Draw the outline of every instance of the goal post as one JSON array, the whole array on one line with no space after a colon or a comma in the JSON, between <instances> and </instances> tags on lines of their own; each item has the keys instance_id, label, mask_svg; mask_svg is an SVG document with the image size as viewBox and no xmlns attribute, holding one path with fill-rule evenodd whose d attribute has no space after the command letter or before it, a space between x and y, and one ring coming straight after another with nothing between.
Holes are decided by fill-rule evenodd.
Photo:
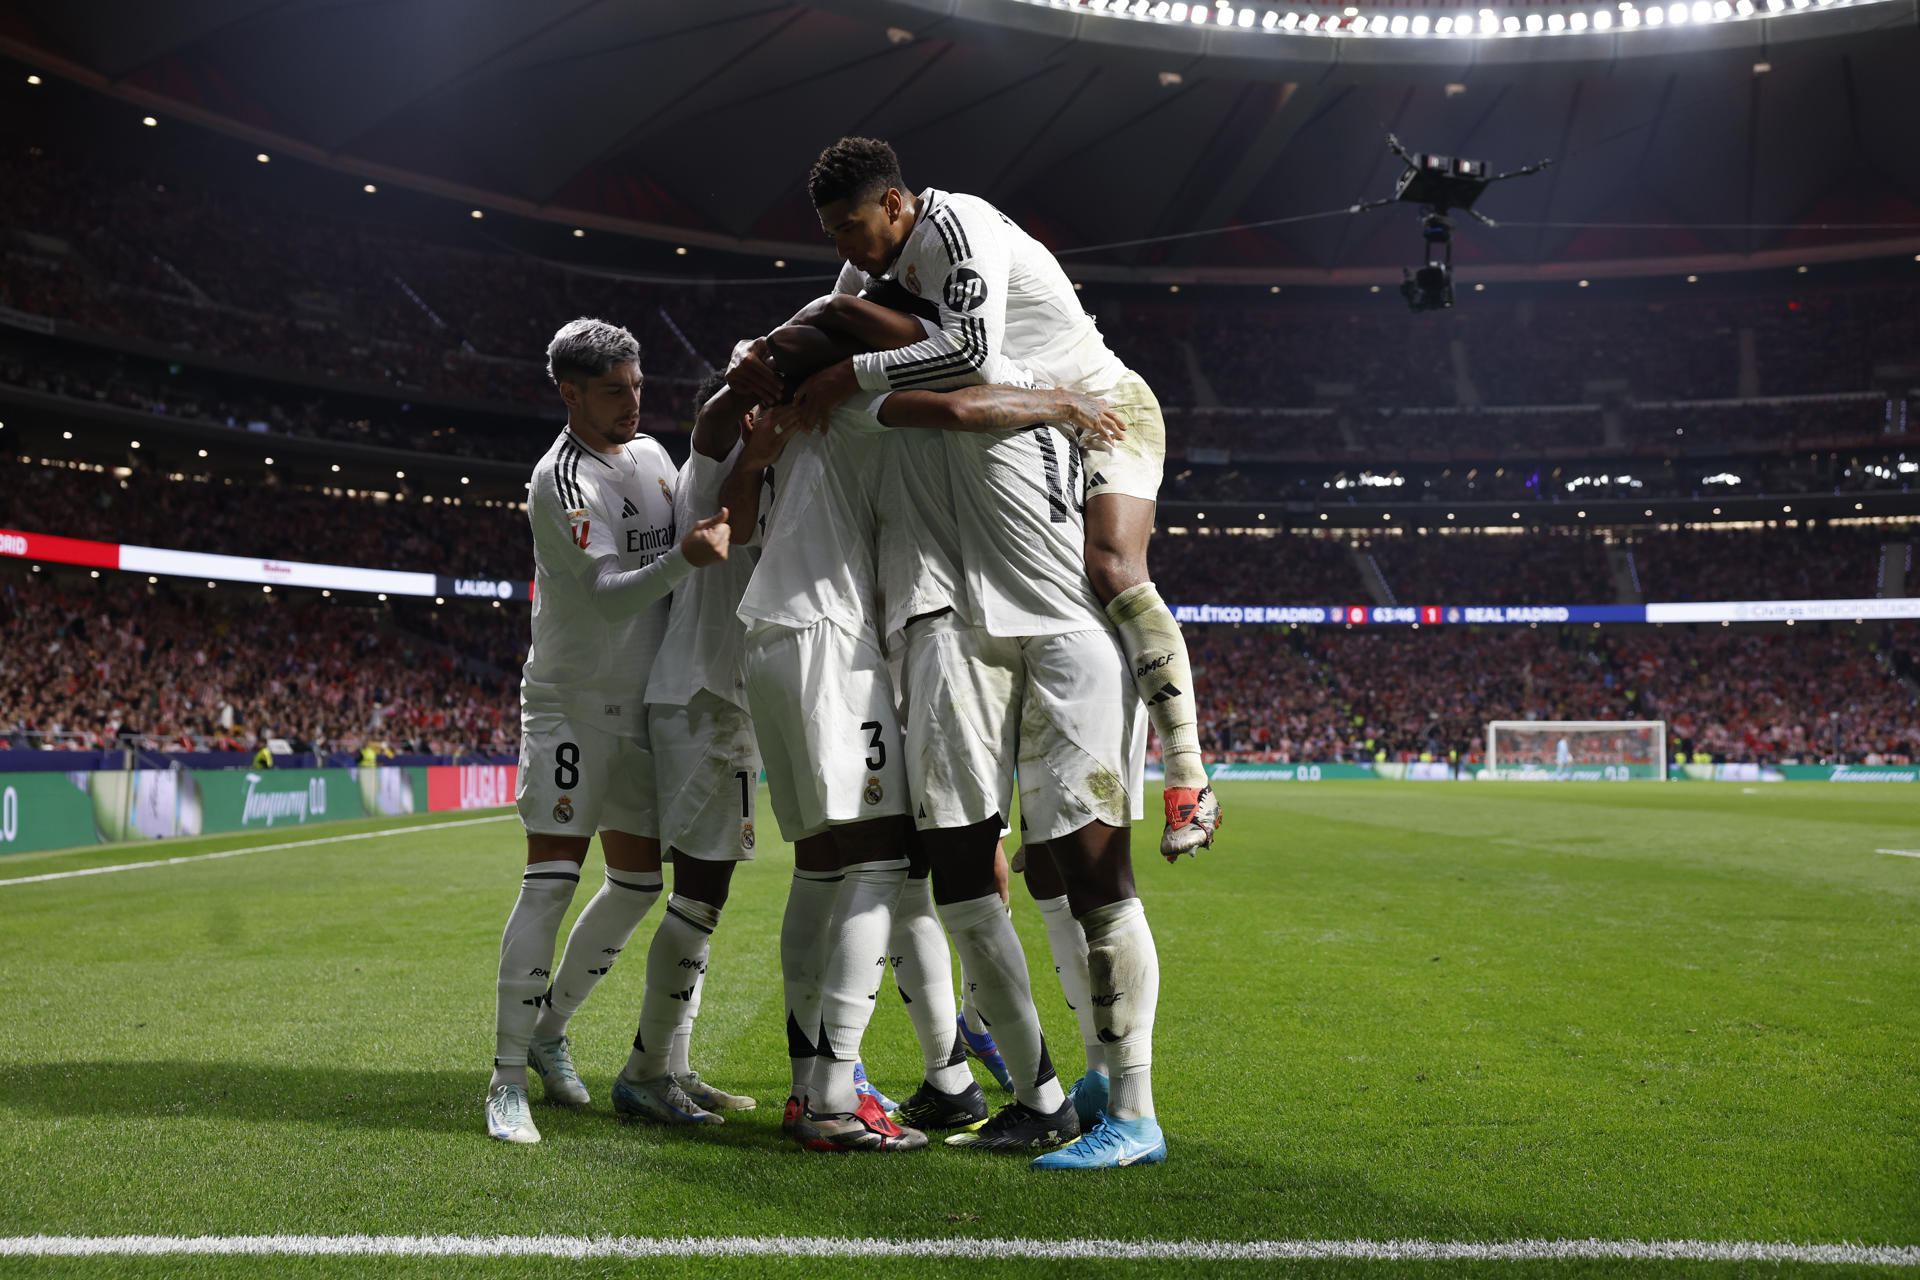
<instances>
[{"instance_id":1,"label":"goal post","mask_svg":"<svg viewBox=\"0 0 1920 1280\"><path fill-rule=\"evenodd\" d=\"M1493 721L1488 724L1485 776L1501 779L1530 780L1615 781L1667 778L1667 737L1665 720L1645 721Z\"/></svg>"}]
</instances>

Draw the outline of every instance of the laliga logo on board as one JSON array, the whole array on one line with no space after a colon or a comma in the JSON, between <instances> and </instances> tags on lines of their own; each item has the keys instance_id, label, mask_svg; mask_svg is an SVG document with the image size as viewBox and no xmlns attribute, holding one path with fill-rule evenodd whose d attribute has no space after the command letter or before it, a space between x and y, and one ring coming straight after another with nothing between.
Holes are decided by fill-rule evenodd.
<instances>
[{"instance_id":1,"label":"laliga logo on board","mask_svg":"<svg viewBox=\"0 0 1920 1280\"><path fill-rule=\"evenodd\" d=\"M509 599L512 594L512 583L505 581L455 579L453 583L454 594L461 596L501 599Z\"/></svg>"}]
</instances>

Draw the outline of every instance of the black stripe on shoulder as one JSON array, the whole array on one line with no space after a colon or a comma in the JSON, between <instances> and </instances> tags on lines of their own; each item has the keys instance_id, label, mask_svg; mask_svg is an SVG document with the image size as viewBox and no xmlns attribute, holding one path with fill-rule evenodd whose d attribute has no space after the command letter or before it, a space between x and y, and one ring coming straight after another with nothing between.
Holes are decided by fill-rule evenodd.
<instances>
[{"instance_id":1,"label":"black stripe on shoulder","mask_svg":"<svg viewBox=\"0 0 1920 1280\"><path fill-rule=\"evenodd\" d=\"M948 257L950 265L957 264L960 260L957 244L937 213L928 218L930 223L942 242Z\"/></svg>"},{"instance_id":2,"label":"black stripe on shoulder","mask_svg":"<svg viewBox=\"0 0 1920 1280\"><path fill-rule=\"evenodd\" d=\"M956 241L958 241L962 256L970 258L973 252L963 224L958 216L951 208L942 208L941 214L936 217L936 221L945 223Z\"/></svg>"}]
</instances>

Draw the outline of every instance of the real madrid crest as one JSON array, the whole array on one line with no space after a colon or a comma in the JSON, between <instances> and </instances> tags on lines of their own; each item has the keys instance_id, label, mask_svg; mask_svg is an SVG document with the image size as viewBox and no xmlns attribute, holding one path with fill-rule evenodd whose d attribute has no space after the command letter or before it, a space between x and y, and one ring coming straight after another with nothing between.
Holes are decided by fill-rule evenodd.
<instances>
[{"instance_id":1,"label":"real madrid crest","mask_svg":"<svg viewBox=\"0 0 1920 1280\"><path fill-rule=\"evenodd\" d=\"M917 295L923 294L917 273L917 264L909 264L904 277L904 283L907 289Z\"/></svg>"},{"instance_id":2,"label":"real madrid crest","mask_svg":"<svg viewBox=\"0 0 1920 1280\"><path fill-rule=\"evenodd\" d=\"M656 477L656 478L663 495L670 504L672 500L672 493L667 481L664 477Z\"/></svg>"},{"instance_id":3,"label":"real madrid crest","mask_svg":"<svg viewBox=\"0 0 1920 1280\"><path fill-rule=\"evenodd\" d=\"M551 814L557 823L567 824L573 820L573 808L569 796L562 795L555 804Z\"/></svg>"},{"instance_id":4,"label":"real madrid crest","mask_svg":"<svg viewBox=\"0 0 1920 1280\"><path fill-rule=\"evenodd\" d=\"M870 775L865 786L864 795L865 802L869 805L878 805L883 800L884 792L880 779L876 776Z\"/></svg>"},{"instance_id":5,"label":"real madrid crest","mask_svg":"<svg viewBox=\"0 0 1920 1280\"><path fill-rule=\"evenodd\" d=\"M741 849L751 852L755 846L755 834L753 822L744 822L741 831Z\"/></svg>"}]
</instances>

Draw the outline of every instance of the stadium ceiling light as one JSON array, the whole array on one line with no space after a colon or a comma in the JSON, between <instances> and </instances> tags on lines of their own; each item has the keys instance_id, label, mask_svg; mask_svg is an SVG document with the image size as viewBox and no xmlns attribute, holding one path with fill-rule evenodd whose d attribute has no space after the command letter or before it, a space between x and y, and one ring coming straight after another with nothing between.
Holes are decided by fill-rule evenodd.
<instances>
[{"instance_id":1,"label":"stadium ceiling light","mask_svg":"<svg viewBox=\"0 0 1920 1280\"><path fill-rule=\"evenodd\" d=\"M98 579L100 575L98 570L96 569L90 571L90 577L94 579Z\"/></svg>"},{"instance_id":2,"label":"stadium ceiling light","mask_svg":"<svg viewBox=\"0 0 1920 1280\"><path fill-rule=\"evenodd\" d=\"M1475 291L1485 291L1485 283L1477 283L1473 286Z\"/></svg>"},{"instance_id":3,"label":"stadium ceiling light","mask_svg":"<svg viewBox=\"0 0 1920 1280\"><path fill-rule=\"evenodd\" d=\"M147 127L157 127L158 120L152 116L143 116L141 123Z\"/></svg>"},{"instance_id":4,"label":"stadium ceiling light","mask_svg":"<svg viewBox=\"0 0 1920 1280\"><path fill-rule=\"evenodd\" d=\"M459 482L463 485L469 484L469 477L462 476Z\"/></svg>"},{"instance_id":5,"label":"stadium ceiling light","mask_svg":"<svg viewBox=\"0 0 1920 1280\"><path fill-rule=\"evenodd\" d=\"M584 238L585 234L586 234L583 228L574 228L571 233L574 238Z\"/></svg>"},{"instance_id":6,"label":"stadium ceiling light","mask_svg":"<svg viewBox=\"0 0 1920 1280\"><path fill-rule=\"evenodd\" d=\"M1792 508L1791 504L1783 504L1782 509L1783 513L1792 513Z\"/></svg>"},{"instance_id":7,"label":"stadium ceiling light","mask_svg":"<svg viewBox=\"0 0 1920 1280\"><path fill-rule=\"evenodd\" d=\"M40 85L42 82L41 77L36 74L29 74L26 78L26 82L30 85Z\"/></svg>"},{"instance_id":8,"label":"stadium ceiling light","mask_svg":"<svg viewBox=\"0 0 1920 1280\"><path fill-rule=\"evenodd\" d=\"M130 447L134 449L139 449L141 446L141 442L135 440L130 442Z\"/></svg>"},{"instance_id":9,"label":"stadium ceiling light","mask_svg":"<svg viewBox=\"0 0 1920 1280\"><path fill-rule=\"evenodd\" d=\"M1583 288L1589 287L1590 283L1588 279L1582 279L1578 281L1578 287Z\"/></svg>"},{"instance_id":10,"label":"stadium ceiling light","mask_svg":"<svg viewBox=\"0 0 1920 1280\"><path fill-rule=\"evenodd\" d=\"M1796 272L1799 274L1807 274L1810 268L1806 265L1801 265L1796 268Z\"/></svg>"},{"instance_id":11,"label":"stadium ceiling light","mask_svg":"<svg viewBox=\"0 0 1920 1280\"><path fill-rule=\"evenodd\" d=\"M150 584L157 584L158 580L157 576L152 576L150 575L148 580Z\"/></svg>"},{"instance_id":12,"label":"stadium ceiling light","mask_svg":"<svg viewBox=\"0 0 1920 1280\"><path fill-rule=\"evenodd\" d=\"M340 465L336 463L331 465L331 471L335 473L340 472Z\"/></svg>"},{"instance_id":13,"label":"stadium ceiling light","mask_svg":"<svg viewBox=\"0 0 1920 1280\"><path fill-rule=\"evenodd\" d=\"M263 459L264 465L271 466L274 464L274 459L270 456L268 456Z\"/></svg>"},{"instance_id":14,"label":"stadium ceiling light","mask_svg":"<svg viewBox=\"0 0 1920 1280\"><path fill-rule=\"evenodd\" d=\"M255 158L258 163L270 163L270 157L268 153L262 152L256 154Z\"/></svg>"},{"instance_id":15,"label":"stadium ceiling light","mask_svg":"<svg viewBox=\"0 0 1920 1280\"><path fill-rule=\"evenodd\" d=\"M397 470L395 474L396 478L401 479L405 479L405 472L402 470Z\"/></svg>"},{"instance_id":16,"label":"stadium ceiling light","mask_svg":"<svg viewBox=\"0 0 1920 1280\"><path fill-rule=\"evenodd\" d=\"M271 594L272 590L271 585L263 585L262 590L264 594Z\"/></svg>"},{"instance_id":17,"label":"stadium ceiling light","mask_svg":"<svg viewBox=\"0 0 1920 1280\"><path fill-rule=\"evenodd\" d=\"M378 595L378 599L381 601L387 601L387 596L384 592Z\"/></svg>"},{"instance_id":18,"label":"stadium ceiling light","mask_svg":"<svg viewBox=\"0 0 1920 1280\"><path fill-rule=\"evenodd\" d=\"M198 456L205 459L208 455L208 451L203 448L198 450Z\"/></svg>"},{"instance_id":19,"label":"stadium ceiling light","mask_svg":"<svg viewBox=\"0 0 1920 1280\"><path fill-rule=\"evenodd\" d=\"M484 218L484 212L478 208L470 210L470 217L477 220Z\"/></svg>"},{"instance_id":20,"label":"stadium ceiling light","mask_svg":"<svg viewBox=\"0 0 1920 1280\"><path fill-rule=\"evenodd\" d=\"M365 183L362 189L364 193L372 194L377 192L377 188L375 184L371 183Z\"/></svg>"},{"instance_id":21,"label":"stadium ceiling light","mask_svg":"<svg viewBox=\"0 0 1920 1280\"><path fill-rule=\"evenodd\" d=\"M436 605L444 605L445 601L444 597L436 597L435 600Z\"/></svg>"},{"instance_id":22,"label":"stadium ceiling light","mask_svg":"<svg viewBox=\"0 0 1920 1280\"><path fill-rule=\"evenodd\" d=\"M1712 509L1712 514L1716 515L1716 516L1721 514L1721 508L1717 507Z\"/></svg>"},{"instance_id":23,"label":"stadium ceiling light","mask_svg":"<svg viewBox=\"0 0 1920 1280\"><path fill-rule=\"evenodd\" d=\"M686 256L689 250L684 246L676 246L675 251L676 256Z\"/></svg>"},{"instance_id":24,"label":"stadium ceiling light","mask_svg":"<svg viewBox=\"0 0 1920 1280\"><path fill-rule=\"evenodd\" d=\"M1699 277L1695 274L1690 274L1685 277L1687 283L1697 283Z\"/></svg>"},{"instance_id":25,"label":"stadium ceiling light","mask_svg":"<svg viewBox=\"0 0 1920 1280\"><path fill-rule=\"evenodd\" d=\"M1322 521L1327 521L1329 518L1328 514L1324 512L1320 514L1319 519Z\"/></svg>"},{"instance_id":26,"label":"stadium ceiling light","mask_svg":"<svg viewBox=\"0 0 1920 1280\"><path fill-rule=\"evenodd\" d=\"M72 440L72 432L69 430L65 430L62 434L64 440Z\"/></svg>"}]
</instances>

